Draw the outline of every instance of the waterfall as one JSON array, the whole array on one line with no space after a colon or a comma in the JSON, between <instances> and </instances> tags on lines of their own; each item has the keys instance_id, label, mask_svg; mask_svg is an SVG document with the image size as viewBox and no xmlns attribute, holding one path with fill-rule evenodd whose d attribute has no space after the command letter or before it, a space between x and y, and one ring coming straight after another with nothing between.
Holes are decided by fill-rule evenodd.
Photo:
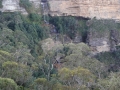
<instances>
[{"instance_id":1,"label":"waterfall","mask_svg":"<svg viewBox=\"0 0 120 90\"><path fill-rule=\"evenodd\" d=\"M47 0L41 0L41 4L43 13L43 18L45 23L49 24L48 20L47 19L48 12L49 10Z\"/></svg>"},{"instance_id":2,"label":"waterfall","mask_svg":"<svg viewBox=\"0 0 120 90\"><path fill-rule=\"evenodd\" d=\"M43 2L41 2L42 7L43 15L44 22L46 22L45 13L45 3Z\"/></svg>"},{"instance_id":3,"label":"waterfall","mask_svg":"<svg viewBox=\"0 0 120 90\"><path fill-rule=\"evenodd\" d=\"M47 17L49 9L48 6L47 0L41 0L41 4L43 15L43 19L45 23L51 25L52 26L52 30L51 28L50 32L55 34L54 40L56 41L54 42L58 41L58 34L55 26L49 23L49 21Z\"/></svg>"}]
</instances>

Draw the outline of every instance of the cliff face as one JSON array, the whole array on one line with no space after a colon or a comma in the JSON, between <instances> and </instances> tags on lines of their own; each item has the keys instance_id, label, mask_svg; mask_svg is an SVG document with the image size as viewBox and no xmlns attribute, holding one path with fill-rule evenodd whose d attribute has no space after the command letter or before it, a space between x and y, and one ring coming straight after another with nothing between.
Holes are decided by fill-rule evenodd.
<instances>
[{"instance_id":1,"label":"cliff face","mask_svg":"<svg viewBox=\"0 0 120 90\"><path fill-rule=\"evenodd\" d=\"M101 18L108 19L120 19L120 0L48 0L49 6L50 7L50 11L49 13L54 16L55 15L61 16L64 15L80 16L92 18L95 17L99 19ZM13 12L16 11L21 11L22 13L26 13L25 9L19 6L19 0L3 0L2 4L3 6L2 10L1 8L0 10L4 12L9 11ZM35 5L36 8L39 8L41 1L48 1L46 0L28 0L31 2Z\"/></svg>"},{"instance_id":2,"label":"cliff face","mask_svg":"<svg viewBox=\"0 0 120 90\"><path fill-rule=\"evenodd\" d=\"M95 17L99 19L101 18L108 19L120 19L120 0L49 0L50 10L50 14L54 16L55 15L61 16L62 15L66 15L79 16L88 17L92 18Z\"/></svg>"},{"instance_id":3,"label":"cliff face","mask_svg":"<svg viewBox=\"0 0 120 90\"><path fill-rule=\"evenodd\" d=\"M117 50L117 46L120 46L120 32L117 30L110 30L112 31L108 31L104 32L103 37L97 37L95 36L100 34L98 32L94 32L90 31L88 34L88 44L93 52L93 53L97 54L96 53L108 51L113 51Z\"/></svg>"},{"instance_id":4,"label":"cliff face","mask_svg":"<svg viewBox=\"0 0 120 90\"><path fill-rule=\"evenodd\" d=\"M3 0L2 3L3 6L0 10L0 11L5 12L12 12L19 11L24 14L27 14L27 12L22 6L21 8L19 4L20 0ZM41 1L39 0L28 0L36 7L34 8L39 8L40 4Z\"/></svg>"},{"instance_id":5,"label":"cliff face","mask_svg":"<svg viewBox=\"0 0 120 90\"><path fill-rule=\"evenodd\" d=\"M19 6L19 0L3 0L2 3L3 6L0 10L0 11L5 12L12 12L19 11L23 13L23 14L27 14L26 10L23 8Z\"/></svg>"},{"instance_id":6,"label":"cliff face","mask_svg":"<svg viewBox=\"0 0 120 90\"><path fill-rule=\"evenodd\" d=\"M96 53L107 51L110 51L111 47L111 43L110 36L111 38L110 34L110 31L105 31L102 35L101 37L99 34L99 32L91 30L88 32L87 39L88 44L93 52ZM98 36L99 36L99 37L98 38Z\"/></svg>"},{"instance_id":7,"label":"cliff face","mask_svg":"<svg viewBox=\"0 0 120 90\"><path fill-rule=\"evenodd\" d=\"M48 7L46 11L46 6L49 5L50 9L49 13L54 16L54 15L61 16L71 15L74 16L80 16L92 18L95 17L98 19L102 18L105 19L115 19L120 20L120 0L48 0L48 2L48 4L46 2L47 0L28 0L36 7L34 8L39 8L41 3L41 1L44 2L44 4L42 3L41 7L44 9L44 15L45 14L46 14L45 12L48 12ZM111 25L115 26L112 24L111 23L108 27L111 26L108 30L111 30L103 33L102 36L98 37L100 34L101 33L90 30L87 35L87 41L89 45L93 51L101 52L104 51L115 50L115 46L120 45L120 32L114 30L114 28L112 29ZM19 6L19 1L21 0L3 0L2 2L3 8L0 9L0 11L5 12L10 12L19 11L24 14L27 14L27 11L23 8ZM73 41L74 43L78 43L82 41L81 38L81 36L77 35ZM71 42L70 38L66 39L66 36L62 38L64 38L65 42ZM99 31L101 31L98 29L94 29ZM98 25L100 24L99 22Z\"/></svg>"}]
</instances>

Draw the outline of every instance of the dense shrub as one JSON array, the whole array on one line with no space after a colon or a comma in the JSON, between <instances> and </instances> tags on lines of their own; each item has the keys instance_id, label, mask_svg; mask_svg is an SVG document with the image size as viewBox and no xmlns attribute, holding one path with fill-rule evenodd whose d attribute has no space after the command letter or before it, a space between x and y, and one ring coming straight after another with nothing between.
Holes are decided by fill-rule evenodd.
<instances>
[{"instance_id":1,"label":"dense shrub","mask_svg":"<svg viewBox=\"0 0 120 90\"><path fill-rule=\"evenodd\" d=\"M32 10L31 11L32 7L32 3L29 2L29 0L20 0L19 5L24 8L25 8L28 13L30 13Z\"/></svg>"},{"instance_id":2,"label":"dense shrub","mask_svg":"<svg viewBox=\"0 0 120 90\"><path fill-rule=\"evenodd\" d=\"M57 33L64 34L68 35L72 40L76 35L78 33L82 35L85 31L86 33L87 28L86 30L87 26L86 25L87 20L83 19L80 19L80 20L74 17L69 16L67 17L61 17L63 16L59 17L55 16L56 17L50 17L49 23L50 22L51 23L56 27Z\"/></svg>"},{"instance_id":3,"label":"dense shrub","mask_svg":"<svg viewBox=\"0 0 120 90\"><path fill-rule=\"evenodd\" d=\"M109 70L112 71L118 71L120 66L120 50L116 50L118 51L108 52L103 52L97 55L96 56L96 57L99 61L104 63L109 66Z\"/></svg>"},{"instance_id":4,"label":"dense shrub","mask_svg":"<svg viewBox=\"0 0 120 90\"><path fill-rule=\"evenodd\" d=\"M4 0L0 0L0 8L2 8L3 7L2 2Z\"/></svg>"}]
</instances>

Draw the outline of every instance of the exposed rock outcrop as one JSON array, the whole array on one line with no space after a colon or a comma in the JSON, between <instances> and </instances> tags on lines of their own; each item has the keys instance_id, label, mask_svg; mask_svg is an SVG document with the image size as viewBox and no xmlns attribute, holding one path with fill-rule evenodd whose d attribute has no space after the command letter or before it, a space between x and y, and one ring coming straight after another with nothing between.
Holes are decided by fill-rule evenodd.
<instances>
[{"instance_id":1,"label":"exposed rock outcrop","mask_svg":"<svg viewBox=\"0 0 120 90\"><path fill-rule=\"evenodd\" d=\"M111 35L110 39L111 43L110 41L111 45L111 51L112 51L116 50L116 46L119 46L120 44L120 31L116 30L111 30L110 33L110 37Z\"/></svg>"},{"instance_id":2,"label":"exposed rock outcrop","mask_svg":"<svg viewBox=\"0 0 120 90\"><path fill-rule=\"evenodd\" d=\"M3 0L2 2L3 8L0 9L0 11L5 12L12 12L19 11L24 14L27 14L26 10L23 8L19 6L19 0Z\"/></svg>"},{"instance_id":3,"label":"exposed rock outcrop","mask_svg":"<svg viewBox=\"0 0 120 90\"><path fill-rule=\"evenodd\" d=\"M65 15L80 16L92 18L95 17L98 19L102 18L107 19L116 19L120 20L120 0L28 0L34 4L36 8L40 8L39 7L41 3L41 1L43 2L47 2L49 3L50 11L49 13L54 16L55 15L56 15L60 16ZM2 5L3 3L3 8L0 10L4 12L9 11L13 12L16 11L21 11L22 13L26 13L25 9L20 7L19 4L19 0L3 0Z\"/></svg>"},{"instance_id":4,"label":"exposed rock outcrop","mask_svg":"<svg viewBox=\"0 0 120 90\"><path fill-rule=\"evenodd\" d=\"M110 32L109 31L107 31L103 33L102 37L99 35L99 32L93 31L91 29L88 33L88 36L87 36L87 42L91 49L94 53L104 52L104 51L110 51L110 39L109 38L110 37ZM99 37L100 36L100 37Z\"/></svg>"},{"instance_id":5,"label":"exposed rock outcrop","mask_svg":"<svg viewBox=\"0 0 120 90\"><path fill-rule=\"evenodd\" d=\"M3 6L0 10L0 11L5 12L12 12L19 11L23 14L27 14L27 10L26 12L25 8L21 7L20 6L19 4L20 0L3 0L2 3ZM28 0L36 7L34 8L39 8L40 6L41 0Z\"/></svg>"},{"instance_id":6,"label":"exposed rock outcrop","mask_svg":"<svg viewBox=\"0 0 120 90\"><path fill-rule=\"evenodd\" d=\"M120 44L120 32L117 30L108 30L103 32L101 37L100 34L101 33L94 31L90 30L88 33L87 40L88 44L93 52L94 54L107 51L112 51L116 50L116 46L119 46Z\"/></svg>"},{"instance_id":7,"label":"exposed rock outcrop","mask_svg":"<svg viewBox=\"0 0 120 90\"><path fill-rule=\"evenodd\" d=\"M120 0L49 0L50 10L50 14L54 16L55 15L61 16L62 15L67 15L78 16L89 17L91 18L96 17L98 19L102 18L107 19L120 19Z\"/></svg>"}]
</instances>

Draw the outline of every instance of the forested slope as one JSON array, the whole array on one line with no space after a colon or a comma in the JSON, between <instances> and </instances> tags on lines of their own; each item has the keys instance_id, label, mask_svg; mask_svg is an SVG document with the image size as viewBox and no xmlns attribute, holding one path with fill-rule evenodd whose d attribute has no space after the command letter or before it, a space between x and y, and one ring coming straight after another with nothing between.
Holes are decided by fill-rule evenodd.
<instances>
[{"instance_id":1,"label":"forested slope","mask_svg":"<svg viewBox=\"0 0 120 90\"><path fill-rule=\"evenodd\" d=\"M108 20L107 22L112 22L107 24L105 20L100 21L95 19L92 20L79 17L70 17L72 16L64 17L58 17L44 16L48 19L46 23L43 19L43 16L35 13L31 13L27 16L22 15L17 12L12 13L0 13L0 89L3 90L61 90L119 90L120 86L120 63L119 56L120 50L118 45L115 50L111 52L103 52L98 54L94 56L93 53L94 51L89 47L90 39L88 41L88 36L92 30L96 32L93 35L93 37L89 37L93 39L97 35L96 38L100 39L104 32L109 29L109 25L114 25L110 29L114 28L119 31L119 23L115 23L114 21ZM115 39L119 41L119 38Z\"/></svg>"},{"instance_id":2,"label":"forested slope","mask_svg":"<svg viewBox=\"0 0 120 90\"><path fill-rule=\"evenodd\" d=\"M44 5L37 10L28 0L20 0L19 5L27 10L28 15L24 15L18 12L0 12L0 90L119 90L120 86L120 44L120 23L113 20L98 20L95 18L91 19L82 17L62 16L55 16L53 17L47 14L46 14ZM0 0L0 7L2 7L2 4Z\"/></svg>"}]
</instances>

